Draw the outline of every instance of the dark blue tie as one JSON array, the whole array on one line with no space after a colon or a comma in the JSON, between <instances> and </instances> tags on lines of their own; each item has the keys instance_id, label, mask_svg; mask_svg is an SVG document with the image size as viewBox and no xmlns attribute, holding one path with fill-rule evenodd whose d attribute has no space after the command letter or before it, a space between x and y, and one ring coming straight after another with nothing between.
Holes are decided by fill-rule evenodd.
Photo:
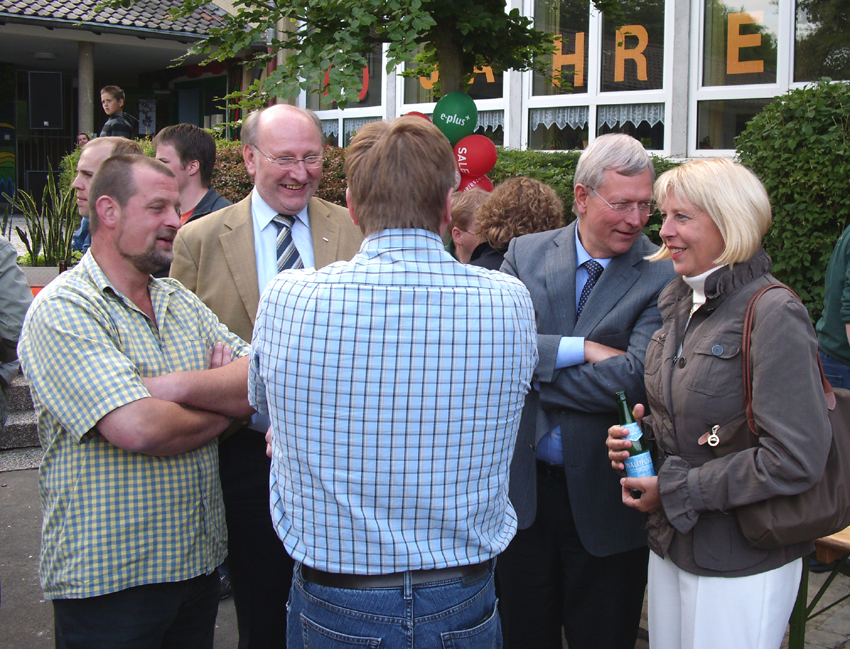
<instances>
[{"instance_id":1,"label":"dark blue tie","mask_svg":"<svg viewBox=\"0 0 850 649\"><path fill-rule=\"evenodd\" d=\"M585 262L583 265L588 273L588 278L582 290L576 311L576 319L578 320L589 297L593 289L604 269L600 263L592 259Z\"/></svg>"}]
</instances>

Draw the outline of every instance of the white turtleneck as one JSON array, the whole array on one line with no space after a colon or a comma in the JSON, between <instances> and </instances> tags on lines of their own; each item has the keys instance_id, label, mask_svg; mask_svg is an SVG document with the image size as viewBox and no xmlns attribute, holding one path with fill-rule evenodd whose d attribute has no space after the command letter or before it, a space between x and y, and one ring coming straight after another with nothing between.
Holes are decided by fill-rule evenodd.
<instances>
[{"instance_id":1,"label":"white turtleneck","mask_svg":"<svg viewBox=\"0 0 850 649\"><path fill-rule=\"evenodd\" d=\"M704 304L706 300L705 291L705 283L707 278L718 269L729 264L713 267L701 274L693 277L682 276L682 280L693 290L693 302L690 313L691 316L698 308Z\"/></svg>"}]
</instances>

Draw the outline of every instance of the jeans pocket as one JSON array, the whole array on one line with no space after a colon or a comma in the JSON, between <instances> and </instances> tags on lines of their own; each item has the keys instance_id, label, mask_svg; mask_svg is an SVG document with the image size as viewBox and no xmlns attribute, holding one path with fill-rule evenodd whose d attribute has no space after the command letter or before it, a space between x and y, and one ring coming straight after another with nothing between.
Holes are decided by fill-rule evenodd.
<instances>
[{"instance_id":1,"label":"jeans pocket","mask_svg":"<svg viewBox=\"0 0 850 649\"><path fill-rule=\"evenodd\" d=\"M501 625L496 604L488 617L471 628L467 629L441 633L442 649L498 649L502 647Z\"/></svg>"},{"instance_id":2,"label":"jeans pocket","mask_svg":"<svg viewBox=\"0 0 850 649\"><path fill-rule=\"evenodd\" d=\"M334 649L359 648L378 649L381 645L381 638L369 637L360 637L338 632L320 625L302 614L301 619L301 625L303 636L303 649Z\"/></svg>"}]
</instances>

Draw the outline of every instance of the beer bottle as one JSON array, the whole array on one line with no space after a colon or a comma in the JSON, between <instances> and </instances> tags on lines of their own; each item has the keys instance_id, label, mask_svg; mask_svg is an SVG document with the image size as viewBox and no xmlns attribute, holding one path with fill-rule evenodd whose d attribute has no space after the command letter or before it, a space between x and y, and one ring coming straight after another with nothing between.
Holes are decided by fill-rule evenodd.
<instances>
[{"instance_id":1,"label":"beer bottle","mask_svg":"<svg viewBox=\"0 0 850 649\"><path fill-rule=\"evenodd\" d=\"M620 425L628 430L626 438L631 441L631 446L628 450L630 457L625 460L626 476L631 477L652 477L656 475L651 455L649 449L648 441L643 434L638 424L633 417L631 408L624 392L616 392L617 405L620 421ZM629 490L633 498L637 499L641 497L641 491L634 489Z\"/></svg>"}]
</instances>

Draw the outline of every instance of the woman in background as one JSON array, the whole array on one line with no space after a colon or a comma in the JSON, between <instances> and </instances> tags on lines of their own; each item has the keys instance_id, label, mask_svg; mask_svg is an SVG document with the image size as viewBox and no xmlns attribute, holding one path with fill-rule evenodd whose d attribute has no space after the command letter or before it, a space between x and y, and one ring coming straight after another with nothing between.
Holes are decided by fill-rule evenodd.
<instances>
[{"instance_id":1,"label":"woman in background","mask_svg":"<svg viewBox=\"0 0 850 649\"><path fill-rule=\"evenodd\" d=\"M556 229L564 226L562 201L551 187L536 180L526 177L515 177L507 180L497 186L478 210L476 232L481 243L473 251L470 264L496 270L500 268L509 244L511 240L525 234Z\"/></svg>"}]
</instances>

